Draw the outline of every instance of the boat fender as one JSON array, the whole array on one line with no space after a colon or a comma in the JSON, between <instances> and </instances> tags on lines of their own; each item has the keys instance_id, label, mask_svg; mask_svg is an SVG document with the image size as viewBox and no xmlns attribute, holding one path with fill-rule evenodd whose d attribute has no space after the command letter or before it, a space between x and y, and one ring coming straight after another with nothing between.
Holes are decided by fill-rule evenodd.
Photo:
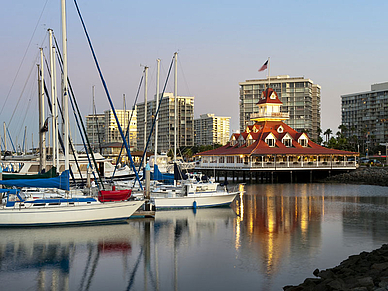
<instances>
[{"instance_id":1,"label":"boat fender","mask_svg":"<svg viewBox=\"0 0 388 291\"><path fill-rule=\"evenodd\" d=\"M197 207L197 202L195 200L193 203L193 208L196 209Z\"/></svg>"}]
</instances>

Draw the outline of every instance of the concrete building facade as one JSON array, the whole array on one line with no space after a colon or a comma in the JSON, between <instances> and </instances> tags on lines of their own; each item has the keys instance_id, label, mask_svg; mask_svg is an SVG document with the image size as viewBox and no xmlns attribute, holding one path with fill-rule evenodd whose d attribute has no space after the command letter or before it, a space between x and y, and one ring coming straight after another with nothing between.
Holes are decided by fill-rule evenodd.
<instances>
[{"instance_id":1,"label":"concrete building facade","mask_svg":"<svg viewBox=\"0 0 388 291\"><path fill-rule=\"evenodd\" d=\"M248 125L252 125L251 114L258 114L258 106L256 106L262 93L269 85L277 94L283 105L281 109L282 113L289 113L289 119L284 122L299 132L306 132L310 138L317 140L318 136L318 131L321 125L321 115L320 111L321 87L309 79L302 77L291 77L287 75L281 75L264 79L248 80L239 83L240 89L240 131L243 132Z\"/></svg>"},{"instance_id":2,"label":"concrete building facade","mask_svg":"<svg viewBox=\"0 0 388 291\"><path fill-rule=\"evenodd\" d=\"M93 147L94 151L99 151L100 146L105 149L107 144L118 143L122 143L122 137L120 133L112 110L107 110L102 114L95 114L86 116L87 134L92 147ZM128 126L129 120L131 120L129 132L129 136L128 140L132 150L137 148L137 119L136 108L134 111L130 110L116 110L116 113L124 133Z\"/></svg>"},{"instance_id":3,"label":"concrete building facade","mask_svg":"<svg viewBox=\"0 0 388 291\"><path fill-rule=\"evenodd\" d=\"M175 117L175 99L173 93L165 93L161 101L158 117L158 143L157 147L159 153L168 151L174 148L174 137L175 119L177 120L177 148L184 146L194 146L194 97L190 96L177 96L177 116ZM138 104L137 109L138 124L137 129L137 140L138 150L144 150L145 144L146 142L144 138L144 127L147 126L146 137L148 139L152 126L156 112L156 99L147 102L147 123L145 126L145 102ZM155 140L154 136L155 132L155 127L147 149L147 151L154 151L155 145Z\"/></svg>"},{"instance_id":4,"label":"concrete building facade","mask_svg":"<svg viewBox=\"0 0 388 291\"><path fill-rule=\"evenodd\" d=\"M195 136L195 145L207 145L218 144L225 145L229 141L230 131L230 117L224 117L216 116L213 114L202 114L199 118L194 120Z\"/></svg>"},{"instance_id":5,"label":"concrete building facade","mask_svg":"<svg viewBox=\"0 0 388 291\"><path fill-rule=\"evenodd\" d=\"M388 142L388 82L371 85L371 91L342 95L341 96L342 124L347 128L343 133L346 137L355 139L361 148L360 150L365 150L370 146L378 146L379 144Z\"/></svg>"}]
</instances>

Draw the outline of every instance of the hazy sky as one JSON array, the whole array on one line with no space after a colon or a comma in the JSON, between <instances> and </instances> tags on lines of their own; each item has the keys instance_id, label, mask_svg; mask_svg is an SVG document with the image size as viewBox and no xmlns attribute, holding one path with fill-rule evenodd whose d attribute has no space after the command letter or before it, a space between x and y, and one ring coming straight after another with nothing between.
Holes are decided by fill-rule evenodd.
<instances>
[{"instance_id":1,"label":"hazy sky","mask_svg":"<svg viewBox=\"0 0 388 291\"><path fill-rule=\"evenodd\" d=\"M162 59L161 87L163 86L168 68L175 51L179 52L178 94L195 96L195 117L207 113L231 117L231 130L239 129L239 82L266 77L267 71L257 72L267 58L271 58L270 75L305 76L321 86L321 126L323 130L331 128L335 133L341 121L340 95L370 90L371 84L388 81L386 70L388 66L388 40L386 33L388 26L388 1L228 1L201 0L195 1L125 1L77 0L87 27L116 109L123 108L122 96L126 93L127 107L132 107L143 69L142 65L149 65L149 99L155 94L156 58ZM19 0L2 2L0 13L0 58L1 62L0 81L0 121L10 123L10 130L14 139L23 137L24 126L27 125L29 141L32 133L37 136L38 119L37 98L37 68L39 47L43 46L47 55L47 29L52 28L57 39L61 41L60 16L60 0ZM110 107L107 101L73 2L67 0L69 75L83 115L92 113L92 85L96 86L96 105L99 113ZM173 92L172 76L166 91ZM143 90L138 100L143 101Z\"/></svg>"}]
</instances>

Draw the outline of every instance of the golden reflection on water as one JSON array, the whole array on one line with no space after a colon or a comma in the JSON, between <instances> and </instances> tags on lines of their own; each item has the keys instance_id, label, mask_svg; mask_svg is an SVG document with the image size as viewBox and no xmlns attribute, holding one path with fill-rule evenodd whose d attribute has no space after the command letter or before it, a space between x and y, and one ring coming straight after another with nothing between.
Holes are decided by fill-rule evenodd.
<instances>
[{"instance_id":1,"label":"golden reflection on water","mask_svg":"<svg viewBox=\"0 0 388 291\"><path fill-rule=\"evenodd\" d=\"M276 273L281 263L281 258L286 256L291 250L294 237L299 237L301 242L308 241L310 228L313 222L315 227L319 224L322 217L324 196L312 196L310 186L308 185L298 186L296 195L283 195L285 186L261 185L261 187L250 187L250 192L240 196L236 205L236 212L239 216L236 220L236 250L244 248L241 244L241 237L245 235L250 237L249 242L249 246L257 249L257 254L262 257L257 259L262 262L263 270L267 276L271 276Z\"/></svg>"},{"instance_id":2,"label":"golden reflection on water","mask_svg":"<svg viewBox=\"0 0 388 291\"><path fill-rule=\"evenodd\" d=\"M244 217L244 201L245 185L241 184L239 186L239 190L240 194L239 195L237 200L236 198L236 212L237 216L236 223L236 228L235 233L236 231L235 242L235 249L238 250L241 246L241 241L240 243L241 237L241 222L243 221Z\"/></svg>"}]
</instances>

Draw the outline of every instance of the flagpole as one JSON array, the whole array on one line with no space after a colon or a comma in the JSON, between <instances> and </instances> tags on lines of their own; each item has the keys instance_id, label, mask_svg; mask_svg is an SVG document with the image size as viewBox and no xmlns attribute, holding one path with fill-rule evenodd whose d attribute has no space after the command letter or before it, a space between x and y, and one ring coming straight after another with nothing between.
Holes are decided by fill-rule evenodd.
<instances>
[{"instance_id":1,"label":"flagpole","mask_svg":"<svg viewBox=\"0 0 388 291\"><path fill-rule=\"evenodd\" d=\"M268 57L268 88L270 88L270 57Z\"/></svg>"}]
</instances>

